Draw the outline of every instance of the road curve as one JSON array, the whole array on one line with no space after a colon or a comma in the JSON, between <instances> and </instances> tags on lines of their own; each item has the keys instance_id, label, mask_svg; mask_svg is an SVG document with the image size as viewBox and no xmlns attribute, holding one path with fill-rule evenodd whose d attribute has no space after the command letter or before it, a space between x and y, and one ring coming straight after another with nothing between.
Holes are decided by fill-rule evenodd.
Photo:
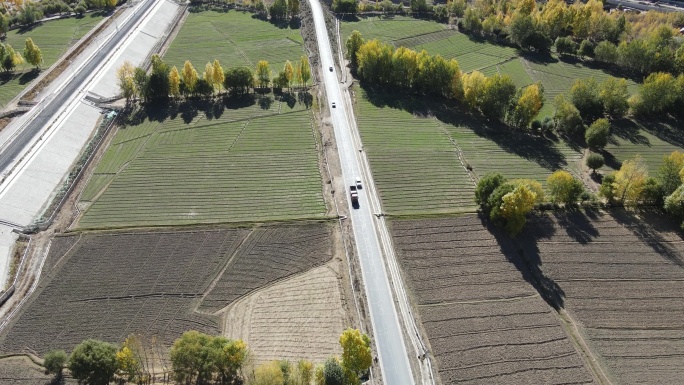
<instances>
[{"instance_id":1,"label":"road curve","mask_svg":"<svg viewBox=\"0 0 684 385\"><path fill-rule=\"evenodd\" d=\"M73 94L77 92L87 78L93 74L103 62L109 53L114 51L117 46L128 34L131 28L136 25L147 12L158 0L143 0L144 2L131 18L127 20L125 24L121 25L115 33L89 60L57 94L47 98L45 106L41 107L42 102L32 108L42 108L10 142L0 149L0 173L6 170L21 154L26 147L39 132L49 123L51 119L62 107Z\"/></svg>"},{"instance_id":2,"label":"road curve","mask_svg":"<svg viewBox=\"0 0 684 385\"><path fill-rule=\"evenodd\" d=\"M414 385L414 380L409 362L402 332L397 313L373 219L370 202L366 188L359 191L359 206L355 209L348 198L350 216L364 284L377 348L377 353L382 373L384 385ZM360 149L355 146L347 114L347 107L338 78L322 9L318 0L309 0L312 10L321 64L322 81L325 87L328 103L335 103L336 107L330 109L338 151L342 168L342 175L345 187L344 195L348 194L348 186L354 183L356 176L362 175L360 162L357 154ZM328 70L333 66L333 71Z\"/></svg>"}]
</instances>

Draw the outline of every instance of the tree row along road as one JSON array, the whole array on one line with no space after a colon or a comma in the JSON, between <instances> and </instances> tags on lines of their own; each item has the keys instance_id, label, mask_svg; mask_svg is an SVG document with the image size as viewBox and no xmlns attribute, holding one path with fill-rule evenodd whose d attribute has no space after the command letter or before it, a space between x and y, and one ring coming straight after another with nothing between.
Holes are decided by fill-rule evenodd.
<instances>
[{"instance_id":1,"label":"tree row along road","mask_svg":"<svg viewBox=\"0 0 684 385\"><path fill-rule=\"evenodd\" d=\"M5 172L12 163L19 158L22 152L35 136L50 123L52 118L67 104L68 99L78 92L88 78L97 71L101 70L106 58L121 42L129 33L132 28L143 18L158 0L143 0L144 2L136 12L122 25L118 29L111 38L101 46L85 65L81 67L57 94L47 98L46 103L41 107L42 102L32 108L42 108L12 140L0 150L0 172Z\"/></svg>"},{"instance_id":2,"label":"tree row along road","mask_svg":"<svg viewBox=\"0 0 684 385\"><path fill-rule=\"evenodd\" d=\"M371 199L368 195L373 192L366 188L359 190L358 207L353 207L351 201L347 198L357 251L360 261L363 280L368 303L373 330L384 383L390 385L413 385L414 381L395 304L377 235L370 203ZM362 167L357 156L358 150L355 146L347 113L348 106L342 92L336 71L330 71L335 65L322 9L318 0L310 0L315 26L317 40L322 68L322 79L329 104L335 103L336 107L330 109L338 151L342 168L342 177L346 189L340 193L347 195L348 186L354 184L356 176L361 176ZM371 177L367 174L366 181Z\"/></svg>"}]
</instances>

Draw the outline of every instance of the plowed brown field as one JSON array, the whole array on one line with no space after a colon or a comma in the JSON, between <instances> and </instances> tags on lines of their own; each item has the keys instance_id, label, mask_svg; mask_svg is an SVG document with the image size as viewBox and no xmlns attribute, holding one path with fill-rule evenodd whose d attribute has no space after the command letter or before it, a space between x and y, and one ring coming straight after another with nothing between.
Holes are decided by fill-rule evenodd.
<instances>
[{"instance_id":1,"label":"plowed brown field","mask_svg":"<svg viewBox=\"0 0 684 385\"><path fill-rule=\"evenodd\" d=\"M455 218L403 221L392 221L391 227L398 256L408 282L409 289L422 321L443 384L463 383L510 384L592 383L593 379L551 308L539 295L511 243L502 238L498 240L476 215Z\"/></svg>"},{"instance_id":2,"label":"plowed brown field","mask_svg":"<svg viewBox=\"0 0 684 385\"><path fill-rule=\"evenodd\" d=\"M624 384L681 384L684 376L684 244L674 225L660 217L645 215L638 217L623 211L613 211L608 213L596 212L557 213L532 220L517 241L532 260L538 259L545 274L564 290L565 307L582 325L591 346L601 357L615 383Z\"/></svg>"},{"instance_id":3,"label":"plowed brown field","mask_svg":"<svg viewBox=\"0 0 684 385\"><path fill-rule=\"evenodd\" d=\"M331 228L326 222L296 225L265 226L254 229L212 229L189 231L158 231L131 233L98 233L55 238L45 265L44 278L36 292L0 336L0 352L20 352L30 349L40 354L55 348L70 350L83 339L94 338L117 343L133 332L155 337L167 347L183 332L191 329L214 334L221 333L221 316L196 309L213 308L218 304L225 305L255 290L282 279L324 264L332 258ZM313 335L310 340L300 343L313 349L320 344ZM316 313L316 303L306 310ZM209 300L210 305L203 306L202 299ZM309 239L308 247L302 246Z\"/></svg>"}]
</instances>

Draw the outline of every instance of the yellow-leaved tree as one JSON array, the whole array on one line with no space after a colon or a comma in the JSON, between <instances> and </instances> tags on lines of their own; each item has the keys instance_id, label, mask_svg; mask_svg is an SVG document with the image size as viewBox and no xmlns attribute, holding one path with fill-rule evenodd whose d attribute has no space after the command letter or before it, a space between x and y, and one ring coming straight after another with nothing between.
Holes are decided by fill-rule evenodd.
<instances>
[{"instance_id":1,"label":"yellow-leaved tree","mask_svg":"<svg viewBox=\"0 0 684 385\"><path fill-rule=\"evenodd\" d=\"M626 205L636 205L638 202L644 189L648 175L647 167L640 155L636 155L633 159L624 161L619 171L615 173L615 179L613 183L613 191L614 197Z\"/></svg>"},{"instance_id":2,"label":"yellow-leaved tree","mask_svg":"<svg viewBox=\"0 0 684 385\"><path fill-rule=\"evenodd\" d=\"M271 72L268 61L261 60L257 63L255 77L256 75L256 81L257 85L261 88L265 88L269 86L271 78Z\"/></svg>"},{"instance_id":3,"label":"yellow-leaved tree","mask_svg":"<svg viewBox=\"0 0 684 385\"><path fill-rule=\"evenodd\" d=\"M569 172L562 170L558 170L547 178L547 186L551 200L555 203L563 203L568 204L575 203L580 197L584 190L583 184L572 176Z\"/></svg>"},{"instance_id":4,"label":"yellow-leaved tree","mask_svg":"<svg viewBox=\"0 0 684 385\"><path fill-rule=\"evenodd\" d=\"M135 67L133 65L130 61L125 61L117 70L117 76L118 84L124 98L126 98L127 102L136 94L136 88L134 80Z\"/></svg>"},{"instance_id":5,"label":"yellow-leaved tree","mask_svg":"<svg viewBox=\"0 0 684 385\"><path fill-rule=\"evenodd\" d=\"M180 96L180 88L181 78L178 69L174 66L169 73L169 91L172 96L176 98Z\"/></svg>"},{"instance_id":6,"label":"yellow-leaved tree","mask_svg":"<svg viewBox=\"0 0 684 385\"><path fill-rule=\"evenodd\" d=\"M218 92L220 93L225 79L225 74L223 69L218 59L215 59L213 63L213 83L216 88L218 88Z\"/></svg>"},{"instance_id":7,"label":"yellow-leaved tree","mask_svg":"<svg viewBox=\"0 0 684 385\"><path fill-rule=\"evenodd\" d=\"M190 94L194 93L196 85L199 79L197 72L190 61L186 59L182 72L182 77L184 88L185 94Z\"/></svg>"},{"instance_id":8,"label":"yellow-leaved tree","mask_svg":"<svg viewBox=\"0 0 684 385\"><path fill-rule=\"evenodd\" d=\"M206 83L212 86L212 92L214 88L213 71L213 64L209 61L205 66L205 70L203 74L203 78Z\"/></svg>"},{"instance_id":9,"label":"yellow-leaved tree","mask_svg":"<svg viewBox=\"0 0 684 385\"><path fill-rule=\"evenodd\" d=\"M294 78L294 68L290 62L289 60L285 62L284 71L285 77L287 80L287 88L291 88L290 87Z\"/></svg>"},{"instance_id":10,"label":"yellow-leaved tree","mask_svg":"<svg viewBox=\"0 0 684 385\"><path fill-rule=\"evenodd\" d=\"M522 229L526 221L526 216L533 208L537 198L536 194L524 185L520 185L512 191L503 196L500 208L500 212L506 223L504 227L510 235L517 235Z\"/></svg>"},{"instance_id":11,"label":"yellow-leaved tree","mask_svg":"<svg viewBox=\"0 0 684 385\"><path fill-rule=\"evenodd\" d=\"M127 381L131 382L137 379L142 381L142 379L136 377L141 377L141 364L136 356L134 352L135 346L138 342L134 336L129 336L124 342L119 350L116 354L116 360L117 362L119 375L127 379Z\"/></svg>"},{"instance_id":12,"label":"yellow-leaved tree","mask_svg":"<svg viewBox=\"0 0 684 385\"><path fill-rule=\"evenodd\" d=\"M311 71L309 61L307 56L302 56L300 62L300 67L299 71L301 75L301 80L306 89L307 83L311 77Z\"/></svg>"},{"instance_id":13,"label":"yellow-leaved tree","mask_svg":"<svg viewBox=\"0 0 684 385\"><path fill-rule=\"evenodd\" d=\"M523 89L516 103L510 122L513 125L519 128L527 128L540 111L543 105L543 89L540 85L535 83L528 86Z\"/></svg>"},{"instance_id":14,"label":"yellow-leaved tree","mask_svg":"<svg viewBox=\"0 0 684 385\"><path fill-rule=\"evenodd\" d=\"M24 57L28 63L38 68L39 68L43 61L42 53L39 47L33 42L31 38L27 38L25 44L24 53Z\"/></svg>"},{"instance_id":15,"label":"yellow-leaved tree","mask_svg":"<svg viewBox=\"0 0 684 385\"><path fill-rule=\"evenodd\" d=\"M340 337L340 343L343 350L341 366L344 370L350 384L360 384L359 377L367 371L372 364L372 357L369 338L366 334L362 334L358 329L353 329L349 328L344 331Z\"/></svg>"},{"instance_id":16,"label":"yellow-leaved tree","mask_svg":"<svg viewBox=\"0 0 684 385\"><path fill-rule=\"evenodd\" d=\"M486 77L480 71L474 71L468 74L464 74L462 78L464 94L463 100L468 107L472 109L478 108L482 101L484 94Z\"/></svg>"}]
</instances>

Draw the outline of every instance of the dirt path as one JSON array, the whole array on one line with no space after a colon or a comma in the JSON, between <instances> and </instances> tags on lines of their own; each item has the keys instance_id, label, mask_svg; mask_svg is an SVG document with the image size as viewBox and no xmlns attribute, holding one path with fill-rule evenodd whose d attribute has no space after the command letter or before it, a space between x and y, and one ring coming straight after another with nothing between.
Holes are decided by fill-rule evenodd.
<instances>
[{"instance_id":1,"label":"dirt path","mask_svg":"<svg viewBox=\"0 0 684 385\"><path fill-rule=\"evenodd\" d=\"M558 317L571 338L570 339L573 343L588 367L594 376L598 384L609 385L613 385L613 382L609 378L601 362L586 341L581 333L575 320L565 309L561 309L558 313Z\"/></svg>"}]
</instances>

